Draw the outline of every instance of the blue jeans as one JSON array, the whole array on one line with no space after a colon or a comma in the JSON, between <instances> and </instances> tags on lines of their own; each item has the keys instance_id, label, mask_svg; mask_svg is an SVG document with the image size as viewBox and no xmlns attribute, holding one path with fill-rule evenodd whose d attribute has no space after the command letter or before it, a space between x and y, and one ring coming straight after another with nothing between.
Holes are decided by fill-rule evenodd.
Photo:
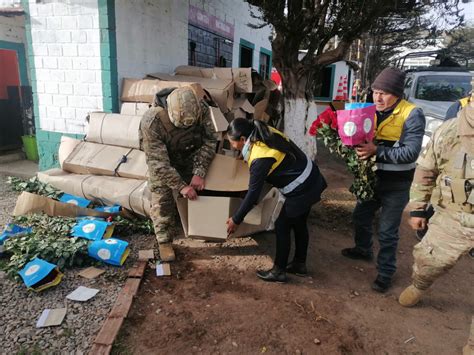
<instances>
[{"instance_id":1,"label":"blue jeans","mask_svg":"<svg viewBox=\"0 0 474 355\"><path fill-rule=\"evenodd\" d=\"M372 235L373 222L376 212L381 209L379 218L378 233L378 238L380 249L377 258L377 268L379 276L384 278L391 279L396 270L396 255L399 237L399 228L401 221L403 211L409 200L409 192L411 181L379 181L375 190L375 196L373 200L365 201L358 201L353 213L353 221L355 228L355 245L362 251L368 254L372 253L373 240Z\"/></svg>"}]
</instances>

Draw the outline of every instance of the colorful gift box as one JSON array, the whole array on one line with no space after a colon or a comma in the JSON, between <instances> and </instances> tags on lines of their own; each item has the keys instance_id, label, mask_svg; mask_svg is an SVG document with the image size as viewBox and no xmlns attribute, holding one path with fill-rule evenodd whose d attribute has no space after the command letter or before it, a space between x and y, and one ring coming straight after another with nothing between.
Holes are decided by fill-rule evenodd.
<instances>
[{"instance_id":1,"label":"colorful gift box","mask_svg":"<svg viewBox=\"0 0 474 355\"><path fill-rule=\"evenodd\" d=\"M81 219L77 224L73 226L72 231L72 236L84 238L90 240L98 240L108 238L110 238L112 235L114 227L112 223L101 220L93 219L95 220L87 219Z\"/></svg>"},{"instance_id":2,"label":"colorful gift box","mask_svg":"<svg viewBox=\"0 0 474 355\"><path fill-rule=\"evenodd\" d=\"M91 243L88 248L88 252L89 256L96 259L112 265L119 266L123 265L130 252L127 242L114 238L110 238L108 239L98 240Z\"/></svg>"},{"instance_id":3,"label":"colorful gift box","mask_svg":"<svg viewBox=\"0 0 474 355\"><path fill-rule=\"evenodd\" d=\"M34 258L31 262L27 263L23 269L19 271L19 273L28 289L38 292L53 286L59 284L63 276L56 265L50 263L39 258Z\"/></svg>"},{"instance_id":4,"label":"colorful gift box","mask_svg":"<svg viewBox=\"0 0 474 355\"><path fill-rule=\"evenodd\" d=\"M346 104L345 110L338 110L337 113L338 133L343 144L347 146L355 146L362 143L372 141L374 137L375 126L374 122L375 114L375 105L366 103L353 103L351 104Z\"/></svg>"}]
</instances>

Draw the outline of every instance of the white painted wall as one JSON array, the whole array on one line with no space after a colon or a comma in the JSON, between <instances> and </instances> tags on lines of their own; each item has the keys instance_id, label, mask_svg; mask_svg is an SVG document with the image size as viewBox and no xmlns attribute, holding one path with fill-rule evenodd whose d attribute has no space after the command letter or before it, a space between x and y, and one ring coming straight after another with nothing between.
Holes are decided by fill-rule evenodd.
<instances>
[{"instance_id":1,"label":"white painted wall","mask_svg":"<svg viewBox=\"0 0 474 355\"><path fill-rule=\"evenodd\" d=\"M80 1L66 1L42 2L30 1L29 6L31 20L32 43L37 84L37 91L40 128L49 131L76 133L85 133L85 118L89 112L102 110L102 93L99 20L97 0L82 0Z\"/></svg>"},{"instance_id":2,"label":"white painted wall","mask_svg":"<svg viewBox=\"0 0 474 355\"><path fill-rule=\"evenodd\" d=\"M12 17L0 16L0 40L9 42L20 43L25 43L25 35L24 16L14 16Z\"/></svg>"},{"instance_id":3,"label":"white painted wall","mask_svg":"<svg viewBox=\"0 0 474 355\"><path fill-rule=\"evenodd\" d=\"M239 67L239 59L240 39L242 38L253 43L255 47L253 55L253 68L258 71L259 69L260 48L263 47L271 52L271 43L269 39L272 33L269 26L255 31L246 25L257 21L250 16L250 5L242 0L189 0L190 4L203 10L211 15L215 16L235 26L234 38L232 67ZM255 12L255 7L253 7Z\"/></svg>"},{"instance_id":4,"label":"white painted wall","mask_svg":"<svg viewBox=\"0 0 474 355\"><path fill-rule=\"evenodd\" d=\"M115 5L116 13L116 31L119 86L123 77L134 78L141 78L150 73L157 72L171 73L179 65L188 65L188 0L162 0L158 1L136 0L117 0Z\"/></svg>"}]
</instances>

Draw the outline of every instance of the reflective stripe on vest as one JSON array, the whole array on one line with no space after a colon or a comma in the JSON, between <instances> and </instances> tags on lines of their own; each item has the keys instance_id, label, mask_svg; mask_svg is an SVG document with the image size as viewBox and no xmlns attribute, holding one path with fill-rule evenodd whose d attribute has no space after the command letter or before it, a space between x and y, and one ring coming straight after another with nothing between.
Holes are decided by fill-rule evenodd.
<instances>
[{"instance_id":1,"label":"reflective stripe on vest","mask_svg":"<svg viewBox=\"0 0 474 355\"><path fill-rule=\"evenodd\" d=\"M272 166L268 174L270 174L280 165L284 158L286 154L278 150L269 147L262 142L258 141L253 143L251 149L250 156L248 162L248 166L250 167L252 163L255 159L264 158L274 158L276 161ZM270 128L273 134L279 134L287 140L289 139L281 132L271 127Z\"/></svg>"},{"instance_id":2,"label":"reflective stripe on vest","mask_svg":"<svg viewBox=\"0 0 474 355\"><path fill-rule=\"evenodd\" d=\"M308 158L310 157L306 156L307 160L307 163L305 168L303 172L294 180L283 188L279 189L282 194L287 194L291 192L303 183L304 183L311 173L313 166L312 161Z\"/></svg>"},{"instance_id":3,"label":"reflective stripe on vest","mask_svg":"<svg viewBox=\"0 0 474 355\"><path fill-rule=\"evenodd\" d=\"M412 110L416 108L416 106L410 103L405 100L401 100L394 110L392 114L387 118L378 126L377 120L377 116L375 117L376 127L377 127L376 134L376 139L379 140L397 141L400 139L402 132L404 123L410 114Z\"/></svg>"},{"instance_id":4,"label":"reflective stripe on vest","mask_svg":"<svg viewBox=\"0 0 474 355\"><path fill-rule=\"evenodd\" d=\"M394 141L395 142L392 147L398 147L404 124L409 115L416 106L410 103L405 100L401 100L394 110L392 114L388 117L377 127L376 134L376 140ZM376 169L388 171L408 171L416 168L416 162L403 164L380 163L376 163ZM377 125L377 117L376 115L375 120Z\"/></svg>"},{"instance_id":5,"label":"reflective stripe on vest","mask_svg":"<svg viewBox=\"0 0 474 355\"><path fill-rule=\"evenodd\" d=\"M470 101L470 96L466 97L462 99L459 100L459 102L461 106L461 108L463 108L467 106L467 105Z\"/></svg>"}]
</instances>

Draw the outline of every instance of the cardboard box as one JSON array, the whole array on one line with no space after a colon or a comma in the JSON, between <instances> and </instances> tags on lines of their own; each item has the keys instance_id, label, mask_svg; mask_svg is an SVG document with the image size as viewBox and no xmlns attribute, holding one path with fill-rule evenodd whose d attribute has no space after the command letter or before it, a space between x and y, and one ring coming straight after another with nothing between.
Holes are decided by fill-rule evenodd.
<instances>
[{"instance_id":1,"label":"cardboard box","mask_svg":"<svg viewBox=\"0 0 474 355\"><path fill-rule=\"evenodd\" d=\"M146 180L148 177L148 168L146 161L145 152L134 149L108 145L88 142L80 142L63 162L62 167L65 171L78 174L86 174L110 176L115 176ZM62 144L58 150L62 152Z\"/></svg>"},{"instance_id":2,"label":"cardboard box","mask_svg":"<svg viewBox=\"0 0 474 355\"><path fill-rule=\"evenodd\" d=\"M177 205L185 235L190 238L221 242L227 240L226 221L238 208L243 199L235 197L201 196L193 201L180 197L177 200ZM283 203L279 199L279 193L276 188L272 188L260 203L255 206L236 230L232 237L242 237L273 229L273 224L279 214Z\"/></svg>"},{"instance_id":3,"label":"cardboard box","mask_svg":"<svg viewBox=\"0 0 474 355\"><path fill-rule=\"evenodd\" d=\"M160 80L153 78L138 79L124 78L122 84L121 102L139 102L151 104L154 102L156 93L167 88L176 87L191 86L199 97L202 98L206 96L205 92L201 86L195 82L188 80L189 81L182 80L178 81L168 80Z\"/></svg>"},{"instance_id":4,"label":"cardboard box","mask_svg":"<svg viewBox=\"0 0 474 355\"><path fill-rule=\"evenodd\" d=\"M140 129L141 116L137 116L97 112L93 112L88 116L90 117L89 122L88 132L85 140L90 142L124 147L131 148L140 149L139 127Z\"/></svg>"},{"instance_id":5,"label":"cardboard box","mask_svg":"<svg viewBox=\"0 0 474 355\"><path fill-rule=\"evenodd\" d=\"M222 155L216 155L209 169L205 179L206 183L206 193L220 196L199 196L197 200L191 201L181 197L177 197L177 205L185 235L191 238L219 241L227 240L227 235L225 221L237 210L243 198L235 196L240 192L244 192L248 189L249 171L247 164L241 160ZM266 230L272 225L274 212L282 204L279 200L279 191L274 188L263 192L264 196L246 217L244 221L233 235L234 237L245 236Z\"/></svg>"},{"instance_id":6,"label":"cardboard box","mask_svg":"<svg viewBox=\"0 0 474 355\"><path fill-rule=\"evenodd\" d=\"M72 204L64 203L51 199L51 198L27 192L22 192L18 198L13 213L14 216L19 216L29 214L45 213L50 216L60 216L71 217L86 216L107 217L111 215L111 214L87 208L81 208Z\"/></svg>"},{"instance_id":7,"label":"cardboard box","mask_svg":"<svg viewBox=\"0 0 474 355\"><path fill-rule=\"evenodd\" d=\"M209 78L216 78L230 80L234 81L235 89L236 93L252 93L252 68L223 68L219 67L211 68L204 68L193 66L178 66L175 70L175 74L180 75L194 76L198 77Z\"/></svg>"},{"instance_id":8,"label":"cardboard box","mask_svg":"<svg viewBox=\"0 0 474 355\"><path fill-rule=\"evenodd\" d=\"M234 103L232 113L233 111L233 118L247 118L249 113L250 114L254 114L255 110L255 109L246 98L238 98L234 99Z\"/></svg>"},{"instance_id":9,"label":"cardboard box","mask_svg":"<svg viewBox=\"0 0 474 355\"><path fill-rule=\"evenodd\" d=\"M147 76L166 82L171 82L196 83L201 85L203 89L207 90L210 94L212 98L218 105L222 112L227 112L231 110L233 105L234 89L233 81L224 79L213 79L200 77L180 75L173 75L161 73L154 73Z\"/></svg>"},{"instance_id":10,"label":"cardboard box","mask_svg":"<svg viewBox=\"0 0 474 355\"><path fill-rule=\"evenodd\" d=\"M265 111L266 111L268 104L268 99L265 99L260 101L253 107L255 108L254 117L256 119L262 120L263 121L268 122L269 117L266 113Z\"/></svg>"},{"instance_id":11,"label":"cardboard box","mask_svg":"<svg viewBox=\"0 0 474 355\"><path fill-rule=\"evenodd\" d=\"M100 202L106 205L112 205L117 204L128 210L143 216L149 216L151 201L151 193L148 187L147 181L109 176L79 175L66 172L60 169L51 169L46 171L38 172L37 176L40 181L50 184L61 191L83 197L93 201ZM101 212L91 210L97 213ZM111 214L106 213L107 216Z\"/></svg>"},{"instance_id":12,"label":"cardboard box","mask_svg":"<svg viewBox=\"0 0 474 355\"><path fill-rule=\"evenodd\" d=\"M150 108L150 104L146 103L136 102L123 102L121 105L120 114L122 115L143 116L144 113Z\"/></svg>"}]
</instances>

